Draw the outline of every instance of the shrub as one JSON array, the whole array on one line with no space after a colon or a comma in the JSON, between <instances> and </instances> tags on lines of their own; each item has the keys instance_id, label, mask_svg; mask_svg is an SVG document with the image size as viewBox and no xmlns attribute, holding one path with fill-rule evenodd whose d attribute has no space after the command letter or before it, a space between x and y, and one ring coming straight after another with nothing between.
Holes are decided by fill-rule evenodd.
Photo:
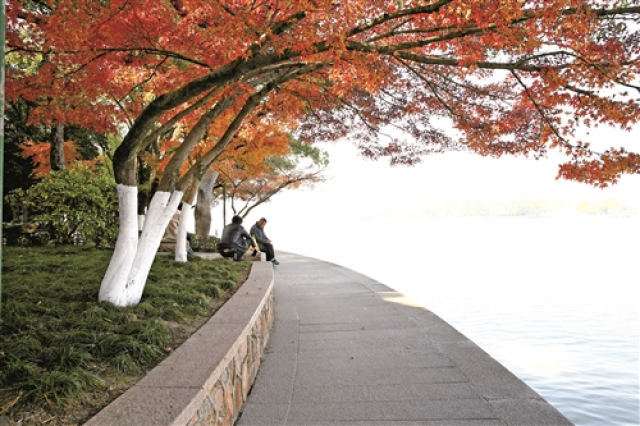
<instances>
[{"instance_id":1,"label":"shrub","mask_svg":"<svg viewBox=\"0 0 640 426\"><path fill-rule=\"evenodd\" d=\"M116 240L118 229L118 201L114 178L103 168L93 170L78 162L74 168L51 172L49 177L25 191L20 189L13 191L7 198L14 208L26 207L32 222L46 224L51 238L60 243L78 243L78 235L84 241L89 241L99 246L112 244Z\"/></svg>"},{"instance_id":2,"label":"shrub","mask_svg":"<svg viewBox=\"0 0 640 426\"><path fill-rule=\"evenodd\" d=\"M192 249L197 252L216 252L216 246L220 239L214 236L210 236L207 238L199 238L194 234L189 234Z\"/></svg>"}]
</instances>

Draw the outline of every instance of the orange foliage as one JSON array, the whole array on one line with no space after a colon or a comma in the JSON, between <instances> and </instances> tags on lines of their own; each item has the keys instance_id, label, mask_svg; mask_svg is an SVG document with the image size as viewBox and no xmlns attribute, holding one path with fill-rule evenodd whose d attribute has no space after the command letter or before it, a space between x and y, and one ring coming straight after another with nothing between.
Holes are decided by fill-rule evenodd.
<instances>
[{"instance_id":1,"label":"orange foliage","mask_svg":"<svg viewBox=\"0 0 640 426\"><path fill-rule=\"evenodd\" d=\"M50 153L51 146L49 142L36 143L31 141L28 141L21 145L23 158L30 158L34 167L32 174L33 177L38 178L48 177L51 170ZM65 141L64 146L64 150L65 164L67 168L72 168L75 163L81 158L73 141ZM82 163L90 167L95 166L95 161L82 161Z\"/></svg>"},{"instance_id":2,"label":"orange foliage","mask_svg":"<svg viewBox=\"0 0 640 426\"><path fill-rule=\"evenodd\" d=\"M9 49L27 62L38 61L37 69L15 67L7 70L7 98L49 99L33 110L32 122L59 122L115 132L118 123L131 122L133 126L120 149L123 158L147 147L149 135L160 141L161 155L153 161L166 168L175 157L182 176L199 173L221 155L237 157L244 168L260 167L260 158L283 144L282 135L293 134L305 141L351 139L367 157L389 157L392 164L415 164L423 155L450 150L468 150L484 156L518 155L543 156L554 149L568 156L558 176L603 186L616 182L622 174L638 174L640 159L637 153L591 148L599 142L575 138L578 127L615 126L628 131L640 121L640 48L638 26L640 6L607 0L438 0L422 1L354 0L337 2L333 0L266 1L234 0L110 1L58 0L48 15L21 8L21 2L7 3L7 38ZM181 146L206 113L228 101L197 144L181 150ZM156 135L152 133L165 123L175 131ZM389 126L399 130L386 136Z\"/></svg>"},{"instance_id":3,"label":"orange foliage","mask_svg":"<svg viewBox=\"0 0 640 426\"><path fill-rule=\"evenodd\" d=\"M214 166L215 170L230 172L230 168L241 168L246 176L256 176L267 171L264 161L267 156L283 155L287 154L290 141L289 134L284 127L277 123L260 122L259 120L249 120L247 125L234 137L232 143L224 151ZM224 132L226 127L233 118L233 112L228 112L219 120L209 127L206 137L199 141L193 150L190 157L181 165L181 176L187 171L197 158L203 155L215 145ZM171 159L172 152L181 145L180 140L168 139L160 143L158 156L145 151L140 158L153 167L157 167L157 174L161 175ZM173 136L181 139L189 132L190 128L182 127L175 131Z\"/></svg>"}]
</instances>

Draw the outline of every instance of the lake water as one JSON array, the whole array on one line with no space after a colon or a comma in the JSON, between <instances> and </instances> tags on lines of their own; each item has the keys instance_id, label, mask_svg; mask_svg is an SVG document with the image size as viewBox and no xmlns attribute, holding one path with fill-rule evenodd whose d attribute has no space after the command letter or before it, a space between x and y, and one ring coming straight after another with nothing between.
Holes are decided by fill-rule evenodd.
<instances>
[{"instance_id":1,"label":"lake water","mask_svg":"<svg viewBox=\"0 0 640 426\"><path fill-rule=\"evenodd\" d=\"M640 302L640 218L599 217L509 218L440 218L416 220L370 220L316 223L292 223L268 229L268 235L275 240L276 248L333 262L365 274L411 297L440 316L467 336L529 385L578 426L623 425L640 425L639 368Z\"/></svg>"}]
</instances>

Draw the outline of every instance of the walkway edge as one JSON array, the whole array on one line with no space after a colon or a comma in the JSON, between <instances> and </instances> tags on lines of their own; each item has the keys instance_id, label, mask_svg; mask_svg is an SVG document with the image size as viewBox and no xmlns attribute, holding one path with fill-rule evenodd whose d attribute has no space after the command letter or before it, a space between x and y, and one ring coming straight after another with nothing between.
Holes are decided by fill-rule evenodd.
<instances>
[{"instance_id":1,"label":"walkway edge","mask_svg":"<svg viewBox=\"0 0 640 426\"><path fill-rule=\"evenodd\" d=\"M233 425L247 397L258 371L274 320L274 272L270 262L253 262L251 271L247 280L233 296L199 329L172 354L152 370L141 380L88 421L84 426L170 426Z\"/></svg>"}]
</instances>

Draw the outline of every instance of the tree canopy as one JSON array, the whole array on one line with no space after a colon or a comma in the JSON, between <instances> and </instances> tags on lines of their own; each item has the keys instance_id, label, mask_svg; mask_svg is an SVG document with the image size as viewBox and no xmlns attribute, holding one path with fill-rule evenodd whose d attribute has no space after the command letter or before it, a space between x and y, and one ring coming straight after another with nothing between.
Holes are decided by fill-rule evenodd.
<instances>
[{"instance_id":1,"label":"tree canopy","mask_svg":"<svg viewBox=\"0 0 640 426\"><path fill-rule=\"evenodd\" d=\"M29 58L39 65L8 69L8 98L47 99L32 111L31 122L61 122L108 132L127 122L128 131L115 156L116 182L134 186L136 155L153 140L166 138L167 130L179 124L188 130L168 165L160 189L185 189L192 180L200 176L240 132L247 138L270 131L275 122L304 141L340 139L349 136L367 157L389 157L392 163L413 164L424 154L462 148L484 155L522 154L542 157L550 150L559 150L568 156L558 176L605 187L623 174L640 172L640 155L618 147L595 153L588 140L576 138L577 126L609 125L629 129L639 120L639 7L625 1L591 0L502 1L478 0L385 1L283 0L112 0L104 2L85 0L34 1L18 1L7 4L9 54ZM180 171L188 156L206 135L213 143L185 170ZM398 129L386 137L380 137L389 128ZM455 132L442 128L445 121Z\"/></svg>"}]
</instances>

